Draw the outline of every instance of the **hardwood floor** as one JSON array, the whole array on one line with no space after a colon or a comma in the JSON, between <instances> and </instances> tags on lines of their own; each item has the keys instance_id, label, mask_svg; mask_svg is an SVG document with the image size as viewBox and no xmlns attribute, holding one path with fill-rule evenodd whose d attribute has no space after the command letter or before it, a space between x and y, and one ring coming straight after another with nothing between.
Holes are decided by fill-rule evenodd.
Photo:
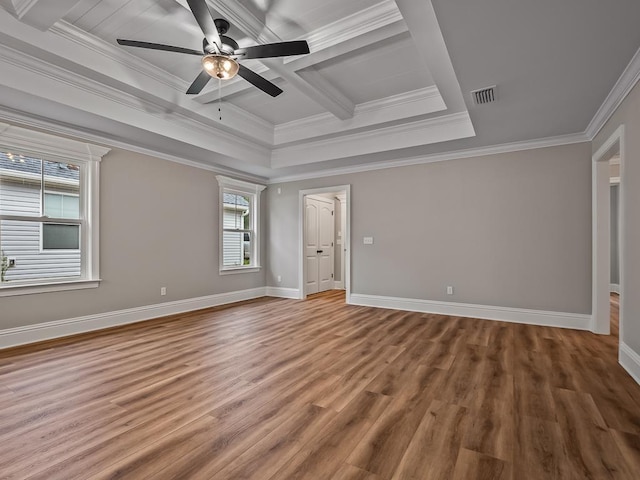
<instances>
[{"instance_id":1,"label":"hardwood floor","mask_svg":"<svg viewBox=\"0 0 640 480\"><path fill-rule=\"evenodd\" d=\"M301 301L268 298L0 352L0 479L128 479L285 480L289 479L338 480L457 480L640 479L640 388L617 363L617 336L598 336L585 332L345 305L342 292L332 292Z\"/></svg>"}]
</instances>

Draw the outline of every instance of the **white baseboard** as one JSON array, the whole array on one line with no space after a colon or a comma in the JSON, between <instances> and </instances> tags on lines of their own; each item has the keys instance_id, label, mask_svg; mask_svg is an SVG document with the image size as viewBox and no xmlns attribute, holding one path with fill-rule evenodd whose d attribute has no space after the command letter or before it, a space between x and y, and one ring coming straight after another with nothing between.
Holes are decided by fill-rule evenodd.
<instances>
[{"instance_id":1,"label":"white baseboard","mask_svg":"<svg viewBox=\"0 0 640 480\"><path fill-rule=\"evenodd\" d=\"M276 287L266 287L266 295L273 297L293 299L300 299L299 289L292 288Z\"/></svg>"},{"instance_id":2,"label":"white baseboard","mask_svg":"<svg viewBox=\"0 0 640 480\"><path fill-rule=\"evenodd\" d=\"M620 285L618 284L610 284L610 292L618 294L620 294Z\"/></svg>"},{"instance_id":3,"label":"white baseboard","mask_svg":"<svg viewBox=\"0 0 640 480\"><path fill-rule=\"evenodd\" d=\"M338 289L343 290L345 289L344 284L342 281L335 281L334 284L334 289Z\"/></svg>"},{"instance_id":4,"label":"white baseboard","mask_svg":"<svg viewBox=\"0 0 640 480\"><path fill-rule=\"evenodd\" d=\"M634 379L640 385L640 355L637 353L630 347L626 343L620 342L619 358L619 362L623 367Z\"/></svg>"},{"instance_id":5,"label":"white baseboard","mask_svg":"<svg viewBox=\"0 0 640 480\"><path fill-rule=\"evenodd\" d=\"M504 307L469 304L381 296L351 293L348 303L358 305L445 315L468 317L508 322L584 330L589 330L592 315L583 314L534 310Z\"/></svg>"},{"instance_id":6,"label":"white baseboard","mask_svg":"<svg viewBox=\"0 0 640 480\"><path fill-rule=\"evenodd\" d=\"M265 286L259 288L237 291L151 305L67 319L8 329L0 330L0 349L52 339L136 322L206 308L257 298L265 296Z\"/></svg>"}]
</instances>

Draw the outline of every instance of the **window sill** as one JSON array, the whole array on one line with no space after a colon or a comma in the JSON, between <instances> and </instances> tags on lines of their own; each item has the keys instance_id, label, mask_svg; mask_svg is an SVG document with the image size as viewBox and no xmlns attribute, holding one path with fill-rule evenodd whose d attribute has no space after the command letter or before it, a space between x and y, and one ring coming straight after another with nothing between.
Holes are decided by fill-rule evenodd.
<instances>
[{"instance_id":1,"label":"window sill","mask_svg":"<svg viewBox=\"0 0 640 480\"><path fill-rule=\"evenodd\" d=\"M81 280L63 281L40 283L5 285L0 286L0 297L14 296L53 292L73 290L97 288L100 284L101 280L97 279L98 280Z\"/></svg>"},{"instance_id":2,"label":"window sill","mask_svg":"<svg viewBox=\"0 0 640 480\"><path fill-rule=\"evenodd\" d=\"M222 269L219 270L220 275L236 274L241 273L255 273L260 271L262 267L258 266L255 266L257 267L241 267Z\"/></svg>"}]
</instances>

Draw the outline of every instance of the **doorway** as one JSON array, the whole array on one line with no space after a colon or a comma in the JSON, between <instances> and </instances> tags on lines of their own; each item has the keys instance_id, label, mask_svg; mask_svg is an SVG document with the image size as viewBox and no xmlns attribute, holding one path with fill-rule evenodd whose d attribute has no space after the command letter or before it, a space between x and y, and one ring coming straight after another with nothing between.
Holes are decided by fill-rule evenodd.
<instances>
[{"instance_id":1,"label":"doorway","mask_svg":"<svg viewBox=\"0 0 640 480\"><path fill-rule=\"evenodd\" d=\"M620 126L592 157L592 246L593 250L592 261L592 323L591 328L594 333L609 335L612 330L612 315L618 313L619 337L622 342L624 325L623 317L624 309L624 269L625 261L623 211L624 213L624 163L625 159L624 136L624 126ZM619 313L612 310L611 288L617 289L619 294ZM612 183L618 184L617 198L612 198ZM620 283L612 283L612 273L616 273ZM617 272L614 263L614 259L618 259ZM612 206L617 207L617 211L612 214ZM614 224L617 229L613 231ZM617 218L611 218L615 214Z\"/></svg>"},{"instance_id":2,"label":"doorway","mask_svg":"<svg viewBox=\"0 0 640 480\"><path fill-rule=\"evenodd\" d=\"M350 292L350 227L350 186L343 185L316 189L303 190L299 192L299 289L301 300L309 295L330 290L346 289L346 301L349 302Z\"/></svg>"}]
</instances>

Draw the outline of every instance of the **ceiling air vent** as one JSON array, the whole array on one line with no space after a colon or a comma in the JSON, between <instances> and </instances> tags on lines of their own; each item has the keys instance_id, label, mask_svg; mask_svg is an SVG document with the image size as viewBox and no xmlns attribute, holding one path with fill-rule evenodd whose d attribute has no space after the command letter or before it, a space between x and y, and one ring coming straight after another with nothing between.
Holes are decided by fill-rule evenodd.
<instances>
[{"instance_id":1,"label":"ceiling air vent","mask_svg":"<svg viewBox=\"0 0 640 480\"><path fill-rule=\"evenodd\" d=\"M484 88L473 91L471 93L472 98L475 105L481 105L489 103L496 101L496 85Z\"/></svg>"}]
</instances>

